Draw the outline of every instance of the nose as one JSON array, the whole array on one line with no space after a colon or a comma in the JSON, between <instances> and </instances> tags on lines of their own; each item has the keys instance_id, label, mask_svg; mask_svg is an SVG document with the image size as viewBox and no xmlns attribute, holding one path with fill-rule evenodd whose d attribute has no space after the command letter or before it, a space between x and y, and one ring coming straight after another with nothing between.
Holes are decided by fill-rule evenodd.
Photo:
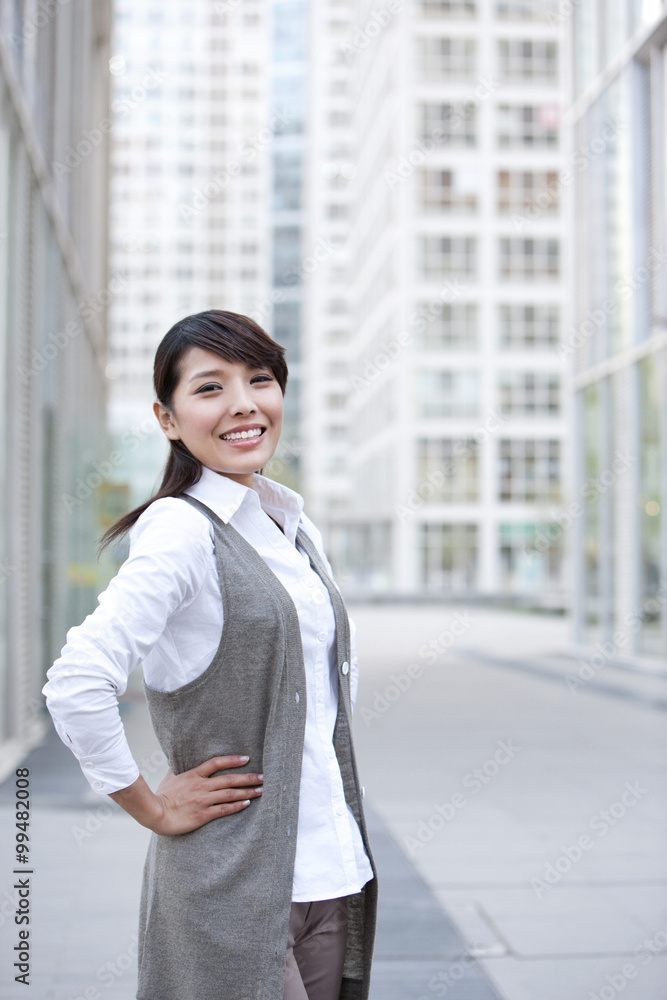
<instances>
[{"instance_id":1,"label":"nose","mask_svg":"<svg viewBox=\"0 0 667 1000\"><path fill-rule=\"evenodd\" d=\"M252 394L251 388L244 377L240 377L233 380L232 384L229 388L229 411L235 415L254 412L256 408L255 401Z\"/></svg>"}]
</instances>

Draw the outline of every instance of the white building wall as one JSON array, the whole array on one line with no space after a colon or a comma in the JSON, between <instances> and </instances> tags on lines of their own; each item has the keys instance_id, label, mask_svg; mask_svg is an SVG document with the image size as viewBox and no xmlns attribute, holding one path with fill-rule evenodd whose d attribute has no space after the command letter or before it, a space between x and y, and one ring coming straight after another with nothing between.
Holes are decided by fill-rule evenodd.
<instances>
[{"instance_id":1,"label":"white building wall","mask_svg":"<svg viewBox=\"0 0 667 1000\"><path fill-rule=\"evenodd\" d=\"M522 206L501 213L498 203L498 171L539 174L536 193L558 174L565 162L565 143L552 148L504 148L497 138L503 122L503 106L542 105L540 126L549 126L550 108L563 105L562 24L522 18L532 5L491 3L447 4L397 4L378 32L373 26L373 9L357 6L361 45L356 66L359 101L355 122L359 167L352 246L355 335L352 344L351 420L363 444L350 450L352 475L351 508L344 514L358 547L349 554L348 586L364 590L373 576L384 589L397 593L447 592L510 593L535 599L562 601L562 577L543 569L550 554L535 550L539 530L558 517L563 497L555 492L536 502L529 493L504 501L499 497L500 440L559 443L561 479L565 469L566 407L562 382L564 367L553 342L548 349L508 350L500 344L499 308L504 304L564 307L563 265L567 252L564 208L556 216L537 210L534 218L514 219L527 213ZM450 440L480 439L475 499L465 496L438 500L416 462L422 438ZM417 308L447 300L477 309L477 339L466 347L424 347ZM551 374L560 378L561 413L502 415L499 382L502 371L540 378ZM500 239L558 240L561 268L559 278L506 279L500 274ZM473 372L478 381L477 406L467 415L419 416L424 392L420 372L451 371L454 382ZM500 42L555 43L559 50L559 78L546 82L502 79L498 54ZM453 130L452 141L425 146L420 135L422 105L449 104L455 116L467 100L476 106L475 143L460 142L461 130ZM445 265L429 277L420 273L420 239L475 240L475 262L467 275ZM432 552L432 580L425 579L422 558L423 534L429 524L432 531L451 531L460 550L462 531L476 534L477 555L454 552L454 565L437 570L438 552ZM443 211L419 206L423 172L451 171L455 178L454 198L477 197L476 209ZM418 40L442 40L463 61L462 42L476 48L475 60L459 72L424 75L426 56L416 54ZM363 534L384 530L388 555L374 573L367 565L370 554ZM392 470L384 496L373 496L373 460L385 452ZM367 364L374 358L384 365L379 349L401 333L407 334L399 353L381 373ZM510 580L502 569L501 531L512 536L514 570ZM386 415L380 426L373 426L373 411ZM441 460L430 471L448 476ZM372 207L387 202L381 216Z\"/></svg>"}]
</instances>

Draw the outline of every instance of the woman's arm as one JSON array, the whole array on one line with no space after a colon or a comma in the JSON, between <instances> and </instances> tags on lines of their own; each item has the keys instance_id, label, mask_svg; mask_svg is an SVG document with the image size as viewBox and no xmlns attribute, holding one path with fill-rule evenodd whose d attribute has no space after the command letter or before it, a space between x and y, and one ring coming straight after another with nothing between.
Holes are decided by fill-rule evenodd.
<instances>
[{"instance_id":1,"label":"woman's arm","mask_svg":"<svg viewBox=\"0 0 667 1000\"><path fill-rule=\"evenodd\" d=\"M101 794L115 792L134 784L140 773L129 749L118 709L118 696L124 693L130 673L155 645L167 626L170 616L187 606L198 596L213 556L209 521L187 504L172 498L152 503L132 529L130 555L99 599L99 606L81 625L69 630L63 652L50 669L44 691L49 709L60 737L80 761L84 774L93 788Z\"/></svg>"},{"instance_id":2,"label":"woman's arm","mask_svg":"<svg viewBox=\"0 0 667 1000\"><path fill-rule=\"evenodd\" d=\"M242 766L250 759L246 756L220 756L210 760L189 771L174 775L170 769L154 794L141 775L132 785L109 794L119 805L142 825L161 835L175 835L190 832L215 819L247 808L251 800L261 795L263 775L246 773L223 775L216 774L221 770Z\"/></svg>"}]
</instances>

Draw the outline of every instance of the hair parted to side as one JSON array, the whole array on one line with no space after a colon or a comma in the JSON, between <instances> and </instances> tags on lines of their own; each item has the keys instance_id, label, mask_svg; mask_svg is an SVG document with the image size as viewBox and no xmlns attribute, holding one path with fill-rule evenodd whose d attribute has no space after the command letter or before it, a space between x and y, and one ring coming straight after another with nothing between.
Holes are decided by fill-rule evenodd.
<instances>
[{"instance_id":1,"label":"hair parted to side","mask_svg":"<svg viewBox=\"0 0 667 1000\"><path fill-rule=\"evenodd\" d=\"M219 310L210 310L183 318L169 330L158 346L155 357L153 379L156 398L168 409L172 408L174 394L180 380L182 359L191 348L198 347L216 354L230 363L244 363L250 367L269 367L285 395L288 373L283 350L253 319L240 314ZM171 496L178 496L200 479L203 467L180 440L170 440L170 450L159 489L150 499L122 517L102 536L99 550L100 554L108 544L128 531L141 515L155 500Z\"/></svg>"}]
</instances>

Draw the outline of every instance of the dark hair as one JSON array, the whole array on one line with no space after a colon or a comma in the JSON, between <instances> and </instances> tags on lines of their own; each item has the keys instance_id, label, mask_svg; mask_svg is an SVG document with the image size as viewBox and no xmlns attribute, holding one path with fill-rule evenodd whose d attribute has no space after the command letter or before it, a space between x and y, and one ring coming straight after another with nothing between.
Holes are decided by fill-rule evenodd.
<instances>
[{"instance_id":1,"label":"dark hair","mask_svg":"<svg viewBox=\"0 0 667 1000\"><path fill-rule=\"evenodd\" d=\"M168 409L172 409L174 393L180 381L182 359L191 347L198 347L216 354L231 363L241 362L253 368L266 367L271 368L284 396L288 372L283 349L253 319L236 313L218 310L210 310L182 319L169 330L160 343L155 354L153 381L157 399ZM170 496L178 496L198 481L202 473L202 464L180 440L170 440L170 451L163 474L162 482L157 492L145 502L119 519L102 537L99 552L127 531L155 500Z\"/></svg>"}]
</instances>

